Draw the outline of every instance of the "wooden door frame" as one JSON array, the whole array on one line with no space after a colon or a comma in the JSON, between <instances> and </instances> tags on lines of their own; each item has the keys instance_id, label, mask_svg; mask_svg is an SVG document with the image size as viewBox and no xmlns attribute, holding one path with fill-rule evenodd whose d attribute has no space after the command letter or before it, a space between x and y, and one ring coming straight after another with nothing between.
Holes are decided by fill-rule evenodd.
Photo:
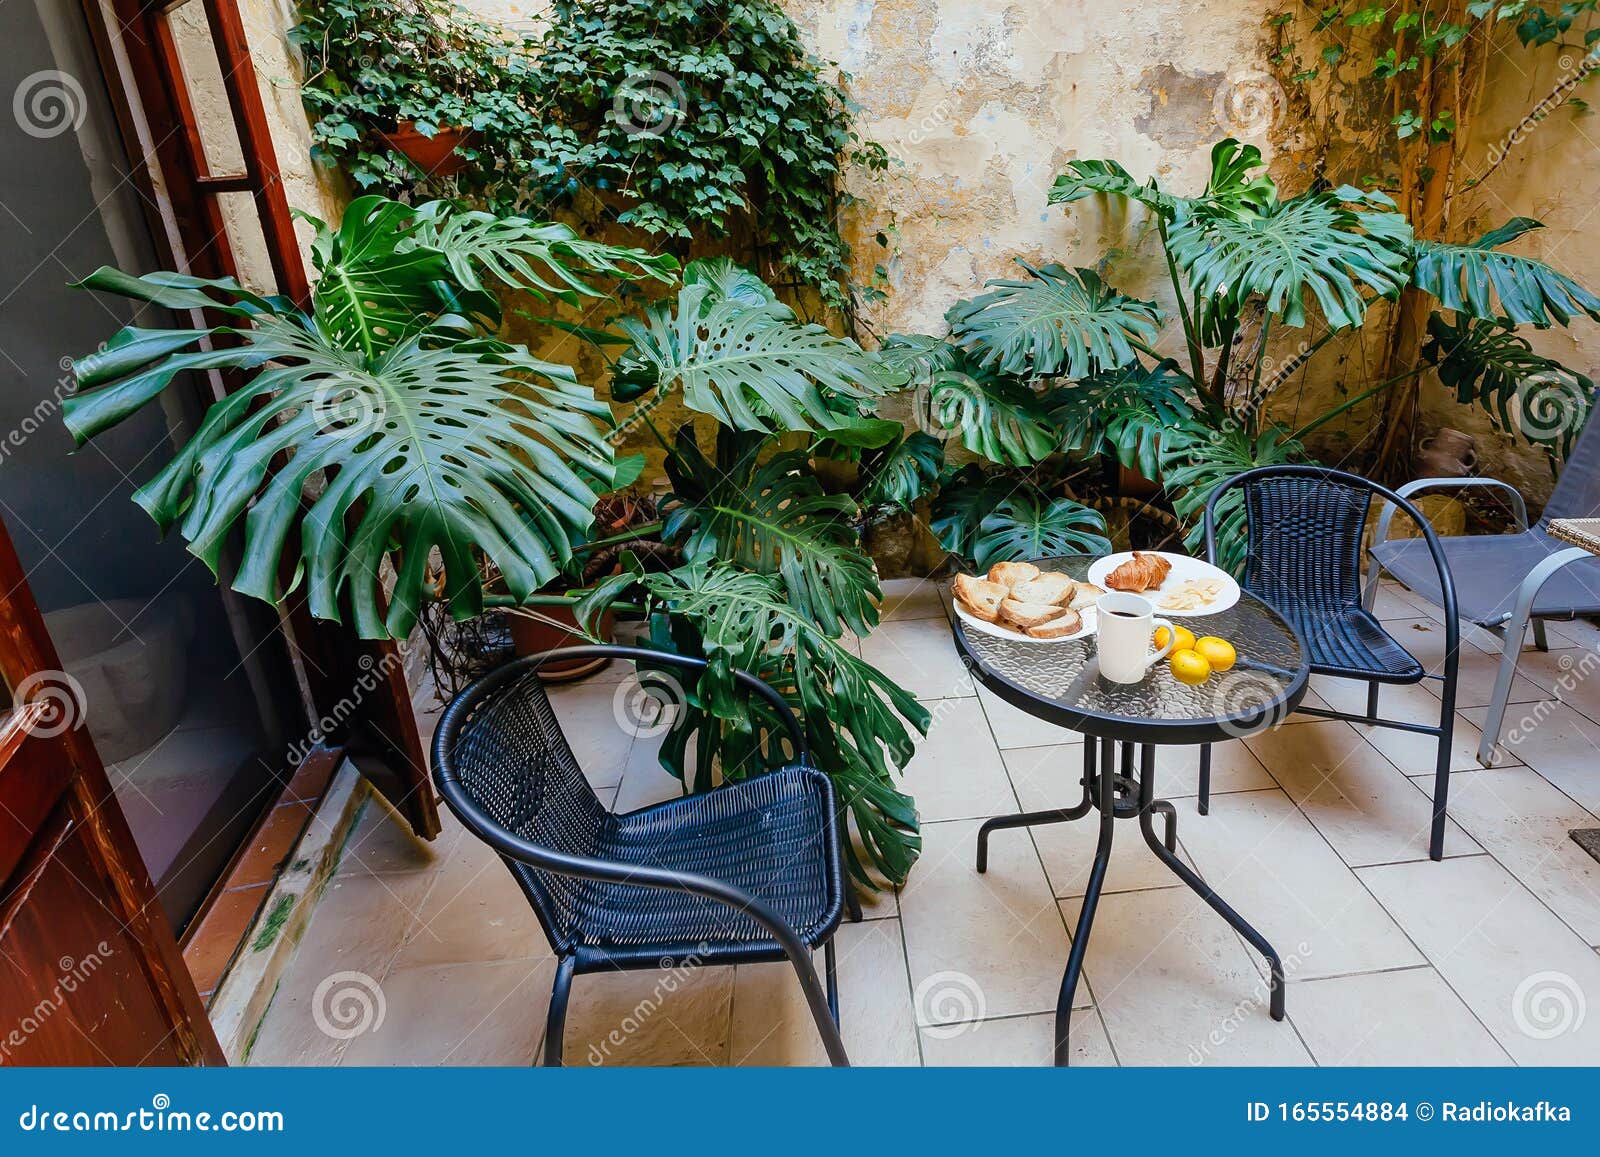
<instances>
[{"instance_id":1,"label":"wooden door frame","mask_svg":"<svg viewBox=\"0 0 1600 1157\"><path fill-rule=\"evenodd\" d=\"M110 889L101 899L141 949L138 963L172 1027L172 1040L179 1054L192 1064L223 1065L227 1063L148 874L88 730L79 722L49 742L64 752L69 766L52 765L19 749L11 757L21 762L14 774L25 776L38 801L54 807L64 795L71 815ZM12 689L37 672L62 672L62 666L7 533L0 527L0 634L0 677ZM16 713L40 710L35 704L17 706ZM9 732L15 737L28 729L12 727Z\"/></svg>"},{"instance_id":2,"label":"wooden door frame","mask_svg":"<svg viewBox=\"0 0 1600 1157\"><path fill-rule=\"evenodd\" d=\"M234 0L105 0L120 28L109 29L100 0L80 0L92 30L111 97L161 260L170 268L210 279L238 275L216 195L246 191L252 195L279 292L305 306L310 297L310 286L275 153L244 29ZM406 819L419 837L433 839L441 826L398 646L390 641L364 641L340 625L312 617L302 591L287 598L280 609L292 660L304 676L313 717L338 722L314 749L343 748L361 771ZM242 173L212 173L208 167L167 21L170 12L184 3L202 4L219 62L244 165ZM169 222L159 210L163 197L172 215Z\"/></svg>"}]
</instances>

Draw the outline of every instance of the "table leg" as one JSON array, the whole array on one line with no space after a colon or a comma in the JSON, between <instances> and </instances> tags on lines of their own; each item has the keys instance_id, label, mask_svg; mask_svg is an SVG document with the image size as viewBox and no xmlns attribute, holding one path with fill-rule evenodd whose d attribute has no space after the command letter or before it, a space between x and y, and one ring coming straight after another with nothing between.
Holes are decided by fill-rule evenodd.
<instances>
[{"instance_id":1,"label":"table leg","mask_svg":"<svg viewBox=\"0 0 1600 1157\"><path fill-rule=\"evenodd\" d=\"M991 831L1078 820L1094 807L1090 785L1094 774L1096 740L1086 737L1084 744L1084 792L1080 803L1070 808L1044 810L990 818L980 826L977 843L976 871L984 874L987 869L989 835Z\"/></svg>"},{"instance_id":2,"label":"table leg","mask_svg":"<svg viewBox=\"0 0 1600 1157\"><path fill-rule=\"evenodd\" d=\"M1100 813L1100 827L1097 848L1083 900L1058 998L1056 1011L1054 1060L1057 1067L1066 1067L1070 1062L1069 1034L1073 1000L1081 973L1098 902L1112 848L1116 818L1115 809L1115 751L1111 740L1101 740L1100 769L1097 777L1088 774L1094 740L1086 738L1086 792L1092 782L1099 796L1094 802Z\"/></svg>"},{"instance_id":3,"label":"table leg","mask_svg":"<svg viewBox=\"0 0 1600 1157\"><path fill-rule=\"evenodd\" d=\"M1271 972L1270 1016L1275 1020L1283 1020L1285 1015L1284 975L1279 955L1267 940L1240 916L1158 838L1154 828L1153 816L1158 812L1157 802L1153 798L1155 751L1153 745L1142 745L1140 787L1140 827L1147 845L1167 867L1204 900L1267 959ZM1173 819L1169 814L1167 827L1170 839L1173 827ZM1103 838L1103 842L1108 846L1110 841ZM1058 1064L1062 1062L1058 1051Z\"/></svg>"}]
</instances>

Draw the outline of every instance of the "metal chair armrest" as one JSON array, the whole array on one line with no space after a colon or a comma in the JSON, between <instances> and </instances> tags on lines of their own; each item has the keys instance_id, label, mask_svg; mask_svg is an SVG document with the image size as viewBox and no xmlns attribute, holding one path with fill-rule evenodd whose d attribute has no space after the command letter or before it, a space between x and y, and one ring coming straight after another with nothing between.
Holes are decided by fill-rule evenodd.
<instances>
[{"instance_id":1,"label":"metal chair armrest","mask_svg":"<svg viewBox=\"0 0 1600 1157\"><path fill-rule=\"evenodd\" d=\"M1526 503L1522 495L1508 483L1497 479L1476 477L1464 478L1441 478L1416 479L1399 487L1395 493L1402 498L1432 490L1479 488L1488 488L1504 490L1512 496L1514 510L1517 516L1519 530L1526 531L1529 525ZM1388 541L1388 530L1396 508L1390 503L1382 510L1374 535L1373 546Z\"/></svg>"}]
</instances>

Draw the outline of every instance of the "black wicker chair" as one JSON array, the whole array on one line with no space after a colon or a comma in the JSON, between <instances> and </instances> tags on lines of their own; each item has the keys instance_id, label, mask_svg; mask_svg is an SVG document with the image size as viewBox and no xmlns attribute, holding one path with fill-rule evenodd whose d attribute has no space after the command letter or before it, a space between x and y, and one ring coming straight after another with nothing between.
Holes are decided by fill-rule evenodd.
<instances>
[{"instance_id":1,"label":"black wicker chair","mask_svg":"<svg viewBox=\"0 0 1600 1157\"><path fill-rule=\"evenodd\" d=\"M1355 715L1301 705L1302 713L1431 735L1438 741L1429 856L1442 859L1457 680L1459 628L1453 580L1439 540L1422 514L1406 499L1363 477L1313 466L1268 466L1242 472L1218 486L1207 503L1204 518L1207 558L1216 561L1217 507L1228 493L1241 488L1248 532L1246 563L1242 586L1282 613L1301 634L1313 673L1368 682L1367 713ZM1443 672L1429 672L1387 632L1363 603L1361 545L1372 498L1384 499L1409 516L1420 530L1438 573L1446 637ZM1378 717L1379 691L1382 684L1415 684L1425 679L1441 681L1441 714L1438 726ZM1206 745L1200 759L1200 813L1209 811L1211 751Z\"/></svg>"},{"instance_id":2,"label":"black wicker chair","mask_svg":"<svg viewBox=\"0 0 1600 1157\"><path fill-rule=\"evenodd\" d=\"M839 1033L833 937L846 899L838 807L832 781L807 762L803 730L778 692L749 674L738 672L739 682L774 705L786 722L795 763L710 791L620 815L602 805L566 743L536 670L547 658L619 657L696 672L706 667L704 660L619 645L576 646L514 661L470 685L446 708L434 742L434 780L449 807L474 834L498 851L528 897L558 959L548 1017L544 1064L560 1065L566 1009L573 975L613 969L654 969L664 963L733 964L789 960L797 974L831 1063L849 1064ZM824 945L827 992L820 986L808 950Z\"/></svg>"}]
</instances>

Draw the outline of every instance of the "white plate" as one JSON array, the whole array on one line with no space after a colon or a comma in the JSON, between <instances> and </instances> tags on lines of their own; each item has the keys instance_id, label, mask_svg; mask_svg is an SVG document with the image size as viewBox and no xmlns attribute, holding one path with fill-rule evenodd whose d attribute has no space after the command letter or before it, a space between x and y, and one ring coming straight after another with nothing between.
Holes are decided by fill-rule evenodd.
<instances>
[{"instance_id":1,"label":"white plate","mask_svg":"<svg viewBox=\"0 0 1600 1157\"><path fill-rule=\"evenodd\" d=\"M1140 552L1158 555L1171 563L1171 570L1162 586L1141 592L1155 605L1155 614L1159 617L1195 617L1213 614L1231 608L1239 599L1240 589L1233 577L1226 572L1202 560L1165 552ZM1222 584L1217 597L1209 604L1194 610L1173 610L1160 606L1162 595L1178 591L1188 580L1216 580ZM1089 582L1107 589L1106 578L1117 566L1132 559L1132 552L1123 552L1099 559L1090 566L1087 577Z\"/></svg>"},{"instance_id":2,"label":"white plate","mask_svg":"<svg viewBox=\"0 0 1600 1157\"><path fill-rule=\"evenodd\" d=\"M981 619L967 612L958 599L952 599L957 615L970 628L1003 639L1043 645L1074 642L1088 638L1095 634L1097 618L1096 609L1093 605L1079 612L1082 622L1080 630L1072 635L1054 639L1039 639Z\"/></svg>"}]
</instances>

